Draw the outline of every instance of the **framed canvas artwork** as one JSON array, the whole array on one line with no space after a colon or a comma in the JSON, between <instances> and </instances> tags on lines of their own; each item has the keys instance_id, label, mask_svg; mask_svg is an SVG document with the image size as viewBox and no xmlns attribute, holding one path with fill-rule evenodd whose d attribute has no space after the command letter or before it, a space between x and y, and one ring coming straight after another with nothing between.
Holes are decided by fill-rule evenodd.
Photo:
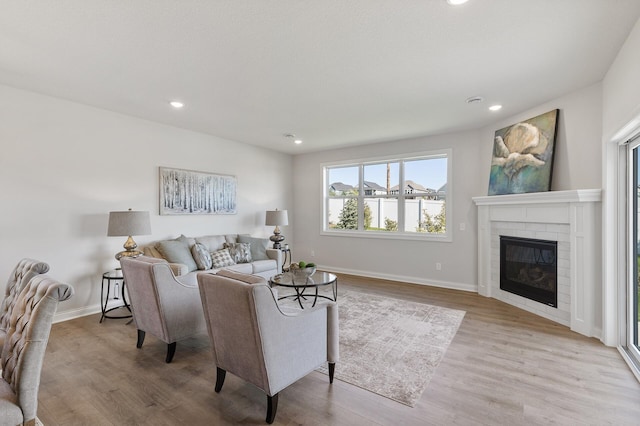
<instances>
[{"instance_id":1,"label":"framed canvas artwork","mask_svg":"<svg viewBox=\"0 0 640 426\"><path fill-rule=\"evenodd\" d=\"M516 124L506 127L495 132L488 195L498 195L549 191L551 186L552 171L559 110L557 109Z\"/></svg>"},{"instance_id":2,"label":"framed canvas artwork","mask_svg":"<svg viewBox=\"0 0 640 426\"><path fill-rule=\"evenodd\" d=\"M160 167L160 215L208 214L236 214L236 194L237 184L235 176L214 174L212 173Z\"/></svg>"}]
</instances>

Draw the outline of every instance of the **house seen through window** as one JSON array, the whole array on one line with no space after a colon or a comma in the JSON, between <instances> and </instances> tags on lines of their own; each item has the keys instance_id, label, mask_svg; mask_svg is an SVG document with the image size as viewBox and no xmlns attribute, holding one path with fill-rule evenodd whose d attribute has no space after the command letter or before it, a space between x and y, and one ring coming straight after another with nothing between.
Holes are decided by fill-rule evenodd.
<instances>
[{"instance_id":1,"label":"house seen through window","mask_svg":"<svg viewBox=\"0 0 640 426\"><path fill-rule=\"evenodd\" d=\"M446 150L407 158L379 159L354 163L330 165L324 165L325 193L324 231L338 234L343 233L373 233L421 237L437 236L441 237L450 235L447 231L447 205L450 198L448 183L451 157L450 151Z\"/></svg>"}]
</instances>

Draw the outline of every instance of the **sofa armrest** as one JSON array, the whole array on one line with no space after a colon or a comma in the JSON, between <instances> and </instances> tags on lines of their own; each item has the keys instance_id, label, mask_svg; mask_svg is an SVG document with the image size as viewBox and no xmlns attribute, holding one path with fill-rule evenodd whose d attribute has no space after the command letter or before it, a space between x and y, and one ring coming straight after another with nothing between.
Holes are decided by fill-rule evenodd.
<instances>
[{"instance_id":1,"label":"sofa armrest","mask_svg":"<svg viewBox=\"0 0 640 426\"><path fill-rule=\"evenodd\" d=\"M270 260L271 259L276 260L277 266L278 271L279 271L282 265L282 252L280 249L266 248L266 253Z\"/></svg>"}]
</instances>

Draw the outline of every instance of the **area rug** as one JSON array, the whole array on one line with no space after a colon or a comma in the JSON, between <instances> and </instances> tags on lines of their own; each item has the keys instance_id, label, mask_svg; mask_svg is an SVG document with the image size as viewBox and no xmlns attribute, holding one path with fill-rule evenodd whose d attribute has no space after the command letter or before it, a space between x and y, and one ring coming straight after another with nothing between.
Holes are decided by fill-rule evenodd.
<instances>
[{"instance_id":1,"label":"area rug","mask_svg":"<svg viewBox=\"0 0 640 426\"><path fill-rule=\"evenodd\" d=\"M409 406L413 407L422 395L457 331L466 312L431 305L351 291L341 291L338 296L340 327L340 360L336 365L335 378ZM327 374L326 368L320 370Z\"/></svg>"}]
</instances>

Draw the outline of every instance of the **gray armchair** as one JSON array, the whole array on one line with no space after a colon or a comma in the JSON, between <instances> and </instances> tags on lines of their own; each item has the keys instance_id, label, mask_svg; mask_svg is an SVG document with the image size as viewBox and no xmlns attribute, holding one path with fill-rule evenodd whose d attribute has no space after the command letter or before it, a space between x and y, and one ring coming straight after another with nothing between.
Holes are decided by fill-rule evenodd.
<instances>
[{"instance_id":1,"label":"gray armchair","mask_svg":"<svg viewBox=\"0 0 640 426\"><path fill-rule=\"evenodd\" d=\"M29 282L36 275L47 273L49 269L49 264L28 258L24 258L16 265L9 278L5 290L5 296L0 306L0 362L2 359L1 354L9 324L12 309L20 292Z\"/></svg>"},{"instance_id":2,"label":"gray armchair","mask_svg":"<svg viewBox=\"0 0 640 426\"><path fill-rule=\"evenodd\" d=\"M206 333L206 328L197 285L191 285L180 282L175 277L168 263L164 260L143 256L135 258L120 258L125 284L129 295L133 318L138 331L137 348L141 348L147 332L151 334L168 345L165 362L170 363L174 357L177 341L202 333Z\"/></svg>"},{"instance_id":3,"label":"gray armchair","mask_svg":"<svg viewBox=\"0 0 640 426\"><path fill-rule=\"evenodd\" d=\"M0 425L35 425L38 405L38 392L43 361L54 315L59 302L69 299L73 294L73 287L60 283L45 275L37 275L24 287L18 296L13 308L2 353L2 378L0 382Z\"/></svg>"},{"instance_id":4,"label":"gray armchair","mask_svg":"<svg viewBox=\"0 0 640 426\"><path fill-rule=\"evenodd\" d=\"M338 306L333 301L313 308L287 313L282 311L264 278L221 269L217 274L198 274L198 282L209 335L211 339L213 356L217 371L215 391L220 393L227 371L255 385L267 394L267 423L273 423L276 414L279 392L325 363L329 362L329 382L333 382L334 369L338 358Z\"/></svg>"}]
</instances>

